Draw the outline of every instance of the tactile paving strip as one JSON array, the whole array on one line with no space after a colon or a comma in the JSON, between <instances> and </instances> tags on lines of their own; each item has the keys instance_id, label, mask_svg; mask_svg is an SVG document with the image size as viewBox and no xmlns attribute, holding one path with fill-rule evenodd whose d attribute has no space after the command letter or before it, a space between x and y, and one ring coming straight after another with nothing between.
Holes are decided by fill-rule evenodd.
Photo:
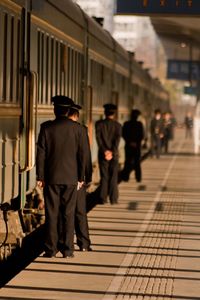
<instances>
[{"instance_id":1,"label":"tactile paving strip","mask_svg":"<svg viewBox=\"0 0 200 300\"><path fill-rule=\"evenodd\" d=\"M155 212L152 219L149 224L147 232L144 235L136 254L133 258L132 264L130 266L118 293L117 292L116 300L132 299L130 300L137 299L137 300L144 299L170 299L173 293L173 283L174 273L176 266L177 257L179 245L179 240L181 232L180 226L185 204L175 202L175 198L172 193L164 193L165 200L162 202L163 206L162 212ZM157 220L161 220L156 224L155 224Z\"/></svg>"}]
</instances>

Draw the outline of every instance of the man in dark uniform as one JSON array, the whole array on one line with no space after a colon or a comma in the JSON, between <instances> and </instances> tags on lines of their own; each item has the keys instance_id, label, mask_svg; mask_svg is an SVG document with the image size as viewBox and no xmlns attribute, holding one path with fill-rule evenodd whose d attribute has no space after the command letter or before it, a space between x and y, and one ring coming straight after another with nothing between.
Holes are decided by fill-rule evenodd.
<instances>
[{"instance_id":1,"label":"man in dark uniform","mask_svg":"<svg viewBox=\"0 0 200 300\"><path fill-rule=\"evenodd\" d=\"M62 205L63 225L65 229L63 232L63 248L59 249L63 255L63 257L73 257L74 245L74 221L77 193L77 185L81 186L83 183L85 175L85 144L82 127L81 125L68 119L67 115L70 106L74 105L74 102L70 98L63 96L56 96L51 99L54 104L54 111L56 118L52 121L48 121L42 124L38 138L36 164L36 172L38 185L44 187L45 210L46 222L45 251L44 257L51 257L55 256L57 252L58 234L58 221L60 208Z\"/></svg>"},{"instance_id":2,"label":"man in dark uniform","mask_svg":"<svg viewBox=\"0 0 200 300\"><path fill-rule=\"evenodd\" d=\"M98 155L100 172L101 181L100 182L100 198L103 204L107 202L107 196L109 196L111 204L117 203L118 199L118 148L121 136L121 126L115 119L115 115L117 108L117 106L113 104L105 104L104 107L105 119L96 122L96 138L99 149Z\"/></svg>"},{"instance_id":3,"label":"man in dark uniform","mask_svg":"<svg viewBox=\"0 0 200 300\"><path fill-rule=\"evenodd\" d=\"M85 184L78 190L77 195L77 199L75 215L75 229L77 241L77 245L78 245L81 251L92 251L92 248L90 247L91 243L89 236L89 232L87 216L86 209L86 188L89 183L91 183L92 179L92 163L90 147L87 129L87 127L82 125L83 133L84 136L85 134L85 140L87 141L85 147L86 162L85 169ZM77 122L79 118L79 109L81 109L80 105L75 105L70 108L68 115L68 119L69 118L75 122Z\"/></svg>"},{"instance_id":4,"label":"man in dark uniform","mask_svg":"<svg viewBox=\"0 0 200 300\"><path fill-rule=\"evenodd\" d=\"M141 113L138 109L133 109L131 113L131 120L124 123L122 131L122 135L125 141L125 160L124 169L123 169L121 174L122 180L127 181L129 180L129 177L132 170L135 170L135 177L137 182L141 182L142 178L141 166L140 161L141 163L141 143L144 138L144 133L143 124L139 121L137 119Z\"/></svg>"}]
</instances>

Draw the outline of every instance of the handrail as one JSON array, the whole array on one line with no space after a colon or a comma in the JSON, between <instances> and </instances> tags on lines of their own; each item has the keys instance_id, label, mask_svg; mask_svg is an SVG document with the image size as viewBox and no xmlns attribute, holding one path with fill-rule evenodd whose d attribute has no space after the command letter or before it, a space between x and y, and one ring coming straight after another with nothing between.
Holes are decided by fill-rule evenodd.
<instances>
[{"instance_id":1,"label":"handrail","mask_svg":"<svg viewBox=\"0 0 200 300\"><path fill-rule=\"evenodd\" d=\"M25 172L30 170L34 167L35 161L35 132L34 111L34 103L36 104L35 106L37 107L37 101L36 97L37 93L37 86L38 78L36 73L35 72L31 72L30 77L30 94L29 92L30 97L28 99L27 97L26 110L26 114L27 114L25 126L26 130L25 144L26 142L25 149L25 164L24 168L20 169L20 172Z\"/></svg>"}]
</instances>

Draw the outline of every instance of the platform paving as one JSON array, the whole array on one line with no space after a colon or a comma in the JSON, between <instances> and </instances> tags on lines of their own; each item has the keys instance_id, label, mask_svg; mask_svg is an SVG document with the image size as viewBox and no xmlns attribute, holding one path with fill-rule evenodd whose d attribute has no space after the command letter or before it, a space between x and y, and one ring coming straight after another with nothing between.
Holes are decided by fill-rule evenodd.
<instances>
[{"instance_id":1,"label":"platform paving","mask_svg":"<svg viewBox=\"0 0 200 300\"><path fill-rule=\"evenodd\" d=\"M134 174L128 183L120 183L120 199L118 205L100 205L94 208L89 214L89 223L93 252L85 252L75 251L75 259L65 259L58 257L51 259L39 257L0 290L0 299L18 299L23 300L27 299L70 300L88 300L123 300L165 300L174 299L193 300L200 299L200 165L200 156L194 155L192 141L184 139L182 131L177 132L178 137L170 147L171 154L162 156L159 160L155 158L149 158L143 162L143 188L138 187L134 179Z\"/></svg>"}]
</instances>

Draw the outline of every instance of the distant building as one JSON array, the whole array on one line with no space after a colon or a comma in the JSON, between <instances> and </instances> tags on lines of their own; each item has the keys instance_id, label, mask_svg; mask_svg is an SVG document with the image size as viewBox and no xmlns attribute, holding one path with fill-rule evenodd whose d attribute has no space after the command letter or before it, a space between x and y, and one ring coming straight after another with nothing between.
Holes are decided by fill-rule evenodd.
<instances>
[{"instance_id":1,"label":"distant building","mask_svg":"<svg viewBox=\"0 0 200 300\"><path fill-rule=\"evenodd\" d=\"M144 62L143 66L148 69L152 76L157 77L161 80L165 77L166 69L165 56L163 48L154 30L149 17L124 16L122 15L114 15L115 11L115 0L72 0L75 2L91 17L103 18L103 28L109 31L119 43L129 51L135 52L135 56L136 60Z\"/></svg>"},{"instance_id":2,"label":"distant building","mask_svg":"<svg viewBox=\"0 0 200 300\"><path fill-rule=\"evenodd\" d=\"M115 39L129 51L135 52L135 58L139 61L143 61L143 66L148 69L153 76L161 78L165 75L165 55L163 47L156 34L152 25L149 17L126 16L124 15L115 15L114 18L114 31L113 35Z\"/></svg>"},{"instance_id":3,"label":"distant building","mask_svg":"<svg viewBox=\"0 0 200 300\"><path fill-rule=\"evenodd\" d=\"M111 34L113 33L114 25L114 20L113 18L115 6L115 0L72 0L75 2L90 16L92 17L103 18L104 20L103 25L104 29L108 30Z\"/></svg>"}]
</instances>

